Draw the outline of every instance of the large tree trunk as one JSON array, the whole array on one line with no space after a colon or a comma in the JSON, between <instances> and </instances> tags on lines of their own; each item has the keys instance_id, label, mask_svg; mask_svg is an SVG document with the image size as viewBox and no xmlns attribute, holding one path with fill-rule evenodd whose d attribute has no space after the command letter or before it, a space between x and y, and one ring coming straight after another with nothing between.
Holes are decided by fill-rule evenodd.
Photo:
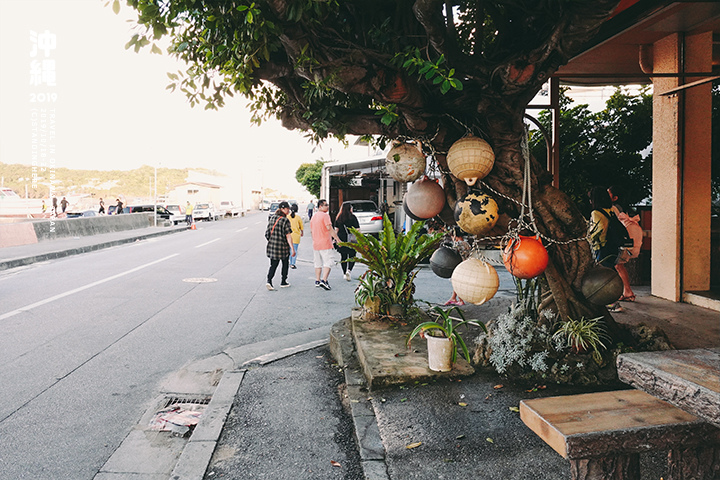
<instances>
[{"instance_id":1,"label":"large tree trunk","mask_svg":"<svg viewBox=\"0 0 720 480\"><path fill-rule=\"evenodd\" d=\"M555 309L562 319L604 316L611 336L615 341L625 336L603 306L593 305L585 299L581 292L582 280L585 274L595 263L589 243L585 239L587 233L586 222L579 210L567 195L552 186L552 176L531 156L531 195L533 215L538 232L551 242L544 241L551 259L545 273L551 294L548 307ZM496 200L500 209L501 217L492 235L507 233L508 221L520 217L523 191L525 160L521 146L525 132L522 113L513 112L511 108L496 108L484 115L488 131L484 132L495 153L495 166L484 182L501 195L488 191ZM449 202L454 206L454 201L467 191L467 187L459 180L446 187ZM446 156L441 155L438 160L442 167L447 170ZM526 220L530 210L525 207ZM507 196L515 201L508 200L500 195ZM448 145L444 145L443 151L447 151Z\"/></svg>"}]
</instances>

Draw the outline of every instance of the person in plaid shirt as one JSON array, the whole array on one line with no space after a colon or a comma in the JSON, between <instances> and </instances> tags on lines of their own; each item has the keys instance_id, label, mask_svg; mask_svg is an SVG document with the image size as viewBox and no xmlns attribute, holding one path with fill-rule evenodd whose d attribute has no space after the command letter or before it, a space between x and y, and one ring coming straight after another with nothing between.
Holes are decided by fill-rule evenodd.
<instances>
[{"instance_id":1,"label":"person in plaid shirt","mask_svg":"<svg viewBox=\"0 0 720 480\"><path fill-rule=\"evenodd\" d=\"M289 266L289 257L297 255L296 254L292 240L292 228L287 216L290 210L290 206L288 202L281 202L277 211L269 219L265 234L265 237L268 241L266 253L270 260L270 267L268 272L266 285L267 289L271 291L275 290L272 282L280 262L282 260L281 281L281 288L291 287L287 281Z\"/></svg>"}]
</instances>

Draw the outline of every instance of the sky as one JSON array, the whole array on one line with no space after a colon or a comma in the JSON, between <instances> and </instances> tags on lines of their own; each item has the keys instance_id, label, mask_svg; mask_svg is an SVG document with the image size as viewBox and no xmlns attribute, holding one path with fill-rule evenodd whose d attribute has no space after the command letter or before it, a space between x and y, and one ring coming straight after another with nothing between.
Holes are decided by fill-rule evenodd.
<instances>
[{"instance_id":1,"label":"sky","mask_svg":"<svg viewBox=\"0 0 720 480\"><path fill-rule=\"evenodd\" d=\"M218 111L204 110L202 106L190 107L183 93L167 91L168 73L184 69L184 64L167 55L150 54L149 48L139 53L123 48L133 34L135 12L123 2L119 16L114 14L107 0L0 0L0 162L26 164L52 157L56 168L115 170L129 170L145 165L161 167L213 169L226 175L226 183L241 184L245 192L262 187L273 188L293 197L301 197L307 192L295 181L294 174L300 164L319 160L352 160L368 157L368 147L345 147L335 140L319 146L309 143L304 132L286 130L274 119L259 126L251 124L246 100L238 96L227 99L226 106ZM576 99L581 102L594 104L599 98L596 90ZM45 144L39 141L45 134Z\"/></svg>"},{"instance_id":2,"label":"sky","mask_svg":"<svg viewBox=\"0 0 720 480\"><path fill-rule=\"evenodd\" d=\"M0 162L31 164L39 149L51 157L50 147L54 147L54 166L73 169L128 170L145 165L176 168L199 167L216 170L228 176L228 182L242 182L246 190L262 186L280 190L290 196L301 196L305 191L294 178L298 165L320 159L348 160L366 158L367 147L345 147L336 140L319 146L309 143L303 132L286 130L274 119L260 126L252 125L246 99L237 96L228 99L224 108L216 111L190 106L183 93L165 90L170 81L166 73L184 70L184 64L166 55L150 54L148 49L139 53L123 48L133 34L133 24L126 21L136 16L123 0L120 15L115 15L106 0L0 0ZM45 145L32 142L43 134L47 136ZM42 113L46 114L46 124L42 123ZM53 112L55 124L50 124Z\"/></svg>"}]
</instances>

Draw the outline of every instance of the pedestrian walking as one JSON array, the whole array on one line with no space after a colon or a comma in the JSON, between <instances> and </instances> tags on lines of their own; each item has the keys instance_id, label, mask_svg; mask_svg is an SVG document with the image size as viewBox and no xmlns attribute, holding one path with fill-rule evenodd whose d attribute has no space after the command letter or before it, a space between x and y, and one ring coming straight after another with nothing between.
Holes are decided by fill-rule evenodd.
<instances>
[{"instance_id":1,"label":"pedestrian walking","mask_svg":"<svg viewBox=\"0 0 720 480\"><path fill-rule=\"evenodd\" d=\"M45 202L45 200L43 200L42 203L42 213L45 214L47 210L47 206Z\"/></svg>"},{"instance_id":2,"label":"pedestrian walking","mask_svg":"<svg viewBox=\"0 0 720 480\"><path fill-rule=\"evenodd\" d=\"M53 197L52 200L52 211L53 215L57 215L57 212L58 202L56 197Z\"/></svg>"},{"instance_id":3,"label":"pedestrian walking","mask_svg":"<svg viewBox=\"0 0 720 480\"><path fill-rule=\"evenodd\" d=\"M122 201L118 198L117 200L116 198L116 210L115 214L118 215L123 213L123 208L124 206Z\"/></svg>"},{"instance_id":4,"label":"pedestrian walking","mask_svg":"<svg viewBox=\"0 0 720 480\"><path fill-rule=\"evenodd\" d=\"M315 206L313 201L311 200L307 206L307 212L309 221L310 220L312 220L313 215Z\"/></svg>"},{"instance_id":5,"label":"pedestrian walking","mask_svg":"<svg viewBox=\"0 0 720 480\"><path fill-rule=\"evenodd\" d=\"M338 242L340 241L332 225L331 219L328 213L329 209L329 204L324 199L320 199L317 206L317 210L310 222L311 230L313 241L314 264L316 276L315 286L320 287L326 290L331 290L328 281L329 274L334 261L333 248L333 239Z\"/></svg>"},{"instance_id":6,"label":"pedestrian walking","mask_svg":"<svg viewBox=\"0 0 720 480\"><path fill-rule=\"evenodd\" d=\"M338 237L342 242L355 242L356 238L349 230L349 228L360 228L358 219L353 212L351 204L347 203L343 203L336 217L335 224L335 230ZM354 259L356 255L356 251L350 247L345 246L341 246L337 248L341 256L341 266L345 280L350 282L351 278L351 273L355 264Z\"/></svg>"},{"instance_id":7,"label":"pedestrian walking","mask_svg":"<svg viewBox=\"0 0 720 480\"><path fill-rule=\"evenodd\" d=\"M289 257L290 269L297 269L296 264L298 249L301 238L304 234L304 225L300 215L298 213L298 205L294 203L291 207L291 212L289 218L292 230L292 240L295 252L295 255Z\"/></svg>"},{"instance_id":8,"label":"pedestrian walking","mask_svg":"<svg viewBox=\"0 0 720 480\"><path fill-rule=\"evenodd\" d=\"M99 203L99 208L98 213L101 214L105 214L105 206L104 202L102 198L100 198Z\"/></svg>"},{"instance_id":9,"label":"pedestrian walking","mask_svg":"<svg viewBox=\"0 0 720 480\"><path fill-rule=\"evenodd\" d=\"M296 255L292 237L292 228L290 222L287 217L290 211L290 206L288 202L282 201L279 205L278 209L269 219L265 234L265 237L268 242L266 250L266 254L270 259L270 266L267 277L266 288L271 291L276 290L272 284L278 266L282 261L281 280L280 288L291 287L287 280L289 267L289 257Z\"/></svg>"},{"instance_id":10,"label":"pedestrian walking","mask_svg":"<svg viewBox=\"0 0 720 480\"><path fill-rule=\"evenodd\" d=\"M62 213L65 213L68 205L69 203L65 196L63 197L60 203L61 207Z\"/></svg>"}]
</instances>

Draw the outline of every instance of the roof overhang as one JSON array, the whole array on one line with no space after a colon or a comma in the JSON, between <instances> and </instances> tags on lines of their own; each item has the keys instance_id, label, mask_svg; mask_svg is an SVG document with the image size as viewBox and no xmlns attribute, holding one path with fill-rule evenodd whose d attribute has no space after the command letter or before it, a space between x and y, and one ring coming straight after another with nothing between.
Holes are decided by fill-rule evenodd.
<instances>
[{"instance_id":1,"label":"roof overhang","mask_svg":"<svg viewBox=\"0 0 720 480\"><path fill-rule=\"evenodd\" d=\"M384 170L385 162L385 155L380 155L360 160L354 160L328 163L323 166L323 170L326 170L329 174L334 176L345 175L355 176L362 175L373 174Z\"/></svg>"},{"instance_id":2,"label":"roof overhang","mask_svg":"<svg viewBox=\"0 0 720 480\"><path fill-rule=\"evenodd\" d=\"M655 42L673 33L689 35L713 31L713 72L692 72L686 76L688 82L713 75L717 75L720 70L720 2L712 1L623 0L613 16L603 24L598 34L586 44L584 50L559 69L553 76L558 77L563 84L580 85L646 84L651 83L651 72L643 72L640 60L641 50L646 56Z\"/></svg>"}]
</instances>

